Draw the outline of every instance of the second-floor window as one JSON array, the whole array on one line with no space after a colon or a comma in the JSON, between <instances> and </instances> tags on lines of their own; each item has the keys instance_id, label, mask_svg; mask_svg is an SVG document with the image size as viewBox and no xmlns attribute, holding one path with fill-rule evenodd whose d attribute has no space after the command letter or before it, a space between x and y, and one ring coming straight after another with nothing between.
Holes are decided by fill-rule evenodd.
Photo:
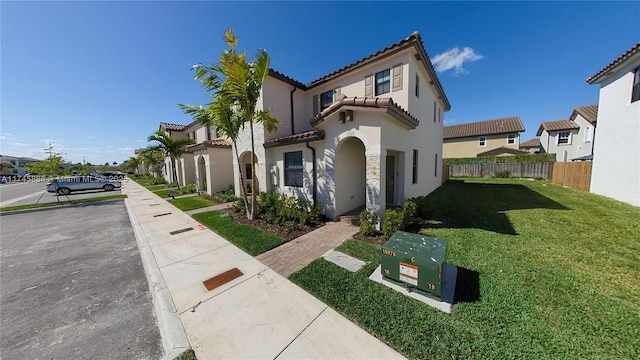
<instances>
[{"instance_id":1,"label":"second-floor window","mask_svg":"<svg viewBox=\"0 0 640 360\"><path fill-rule=\"evenodd\" d=\"M507 140L507 144L515 144L516 140L516 134L509 134Z\"/></svg>"},{"instance_id":2,"label":"second-floor window","mask_svg":"<svg viewBox=\"0 0 640 360\"><path fill-rule=\"evenodd\" d=\"M639 67L634 70L634 78L633 82L632 95L631 102L634 102L640 100L640 67Z\"/></svg>"},{"instance_id":3,"label":"second-floor window","mask_svg":"<svg viewBox=\"0 0 640 360\"><path fill-rule=\"evenodd\" d=\"M482 147L486 146L486 139L487 141L486 137L479 137L478 144L481 148Z\"/></svg>"},{"instance_id":4,"label":"second-floor window","mask_svg":"<svg viewBox=\"0 0 640 360\"><path fill-rule=\"evenodd\" d=\"M325 92L320 95L320 111L321 111L329 107L333 102L333 89L329 91Z\"/></svg>"},{"instance_id":5,"label":"second-floor window","mask_svg":"<svg viewBox=\"0 0 640 360\"><path fill-rule=\"evenodd\" d=\"M415 184L418 182L418 150L414 149L413 152L413 160L412 183Z\"/></svg>"},{"instance_id":6,"label":"second-floor window","mask_svg":"<svg viewBox=\"0 0 640 360\"><path fill-rule=\"evenodd\" d=\"M293 152L286 152L284 158L285 186L302 187L303 183L303 166L302 151L297 151Z\"/></svg>"},{"instance_id":7,"label":"second-floor window","mask_svg":"<svg viewBox=\"0 0 640 360\"><path fill-rule=\"evenodd\" d=\"M570 139L571 133L567 131L568 132L562 132L558 133L558 138L557 143L558 145L565 144L570 144Z\"/></svg>"},{"instance_id":8,"label":"second-floor window","mask_svg":"<svg viewBox=\"0 0 640 360\"><path fill-rule=\"evenodd\" d=\"M586 127L585 129L584 138L584 142L591 142L593 137L593 132L591 127Z\"/></svg>"},{"instance_id":9,"label":"second-floor window","mask_svg":"<svg viewBox=\"0 0 640 360\"><path fill-rule=\"evenodd\" d=\"M375 95L377 96L386 93L390 92L390 69L388 69L375 74Z\"/></svg>"},{"instance_id":10,"label":"second-floor window","mask_svg":"<svg viewBox=\"0 0 640 360\"><path fill-rule=\"evenodd\" d=\"M211 140L212 138L211 128L212 127L208 126L206 128L206 140Z\"/></svg>"}]
</instances>

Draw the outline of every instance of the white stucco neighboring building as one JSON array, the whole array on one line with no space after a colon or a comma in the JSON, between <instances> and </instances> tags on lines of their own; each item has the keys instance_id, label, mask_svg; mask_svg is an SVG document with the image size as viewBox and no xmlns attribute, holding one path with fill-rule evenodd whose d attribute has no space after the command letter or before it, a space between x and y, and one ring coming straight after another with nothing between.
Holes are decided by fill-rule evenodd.
<instances>
[{"instance_id":1,"label":"white stucco neighboring building","mask_svg":"<svg viewBox=\"0 0 640 360\"><path fill-rule=\"evenodd\" d=\"M556 155L556 161L561 162L591 159L596 130L598 106L596 103L592 105L579 106L574 109L567 120L550 121L541 123L536 135L540 137L540 144L543 152Z\"/></svg>"},{"instance_id":2,"label":"white stucco neighboring building","mask_svg":"<svg viewBox=\"0 0 640 360\"><path fill-rule=\"evenodd\" d=\"M604 195L640 207L640 43L638 43L588 79L588 84L600 84L597 136L594 151L593 164L590 189L593 193Z\"/></svg>"},{"instance_id":3,"label":"white stucco neighboring building","mask_svg":"<svg viewBox=\"0 0 640 360\"><path fill-rule=\"evenodd\" d=\"M364 207L377 211L382 218L387 205L400 205L408 198L428 194L441 185L443 114L451 108L425 49L420 35L416 32L408 37L377 52L307 84L301 83L274 70L270 71L264 82L257 108L270 110L280 123L277 130L268 133L260 124L255 126L255 157L257 161L255 175L259 191L276 191L305 198L309 204L319 200L326 217L333 218ZM250 172L251 147L249 130L241 132L238 144L242 172ZM234 156L235 188L239 196L238 167Z\"/></svg>"}]
</instances>

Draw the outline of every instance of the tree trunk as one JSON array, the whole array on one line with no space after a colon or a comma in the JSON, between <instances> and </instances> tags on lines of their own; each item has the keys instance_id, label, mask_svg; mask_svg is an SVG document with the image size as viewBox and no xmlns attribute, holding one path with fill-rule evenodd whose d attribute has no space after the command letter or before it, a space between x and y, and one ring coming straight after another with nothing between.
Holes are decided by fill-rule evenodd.
<instances>
[{"instance_id":1,"label":"tree trunk","mask_svg":"<svg viewBox=\"0 0 640 360\"><path fill-rule=\"evenodd\" d=\"M254 131L253 130L253 119L249 119L250 130L251 136L251 166L252 170L251 189L252 190L251 197L251 214L249 215L249 219L252 220L255 218L256 212L256 200L257 196L256 185L255 157Z\"/></svg>"},{"instance_id":2,"label":"tree trunk","mask_svg":"<svg viewBox=\"0 0 640 360\"><path fill-rule=\"evenodd\" d=\"M244 180L242 174L242 170L241 172L242 167L240 162L240 158L238 153L237 146L236 142L234 140L234 143L235 153L238 165L239 175L239 183L241 190L241 192L245 206L245 211L247 212L247 216L249 219L249 213L248 198L246 192L246 188L244 185Z\"/></svg>"},{"instance_id":3,"label":"tree trunk","mask_svg":"<svg viewBox=\"0 0 640 360\"><path fill-rule=\"evenodd\" d=\"M172 157L172 169L174 177L174 179L176 183L178 190L180 189L179 181L177 175L177 171L176 160L178 159L173 159Z\"/></svg>"}]
</instances>

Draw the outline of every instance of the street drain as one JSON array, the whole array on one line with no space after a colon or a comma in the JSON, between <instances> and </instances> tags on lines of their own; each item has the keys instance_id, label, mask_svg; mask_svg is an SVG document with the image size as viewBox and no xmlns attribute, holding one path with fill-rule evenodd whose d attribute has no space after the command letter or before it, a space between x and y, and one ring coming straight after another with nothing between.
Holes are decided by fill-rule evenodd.
<instances>
[{"instance_id":1,"label":"street drain","mask_svg":"<svg viewBox=\"0 0 640 360\"><path fill-rule=\"evenodd\" d=\"M203 283L209 292L210 291L231 281L243 275L243 274L238 268L234 268L214 277L204 281Z\"/></svg>"},{"instance_id":2,"label":"street drain","mask_svg":"<svg viewBox=\"0 0 640 360\"><path fill-rule=\"evenodd\" d=\"M194 230L193 226L188 228L186 228L170 232L170 235L174 235L190 231Z\"/></svg>"},{"instance_id":3,"label":"street drain","mask_svg":"<svg viewBox=\"0 0 640 360\"><path fill-rule=\"evenodd\" d=\"M144 198L146 199L141 199L142 201L147 200L153 200L153 198Z\"/></svg>"},{"instance_id":4,"label":"street drain","mask_svg":"<svg viewBox=\"0 0 640 360\"><path fill-rule=\"evenodd\" d=\"M157 217L169 215L172 213L168 212L170 213L165 213L154 215L154 217Z\"/></svg>"},{"instance_id":5,"label":"street drain","mask_svg":"<svg viewBox=\"0 0 640 360\"><path fill-rule=\"evenodd\" d=\"M157 206L161 204L159 204L151 204L148 206Z\"/></svg>"}]
</instances>

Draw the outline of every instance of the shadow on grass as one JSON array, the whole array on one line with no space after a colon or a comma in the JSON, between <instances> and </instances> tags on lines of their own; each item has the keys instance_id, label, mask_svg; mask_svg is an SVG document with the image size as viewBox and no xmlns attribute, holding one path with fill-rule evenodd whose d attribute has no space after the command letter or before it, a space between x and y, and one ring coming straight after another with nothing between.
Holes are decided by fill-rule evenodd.
<instances>
[{"instance_id":1,"label":"shadow on grass","mask_svg":"<svg viewBox=\"0 0 640 360\"><path fill-rule=\"evenodd\" d=\"M457 266L458 268L455 293L455 303L469 303L478 302L480 299L480 290L479 273L476 271Z\"/></svg>"},{"instance_id":2,"label":"shadow on grass","mask_svg":"<svg viewBox=\"0 0 640 360\"><path fill-rule=\"evenodd\" d=\"M423 228L473 228L482 229L508 235L518 235L512 224L504 212L510 210L539 209L571 210L569 208L523 185L517 184L502 184L468 183L462 180L451 180L423 199L420 207L428 209L426 216L431 221Z\"/></svg>"}]
</instances>

